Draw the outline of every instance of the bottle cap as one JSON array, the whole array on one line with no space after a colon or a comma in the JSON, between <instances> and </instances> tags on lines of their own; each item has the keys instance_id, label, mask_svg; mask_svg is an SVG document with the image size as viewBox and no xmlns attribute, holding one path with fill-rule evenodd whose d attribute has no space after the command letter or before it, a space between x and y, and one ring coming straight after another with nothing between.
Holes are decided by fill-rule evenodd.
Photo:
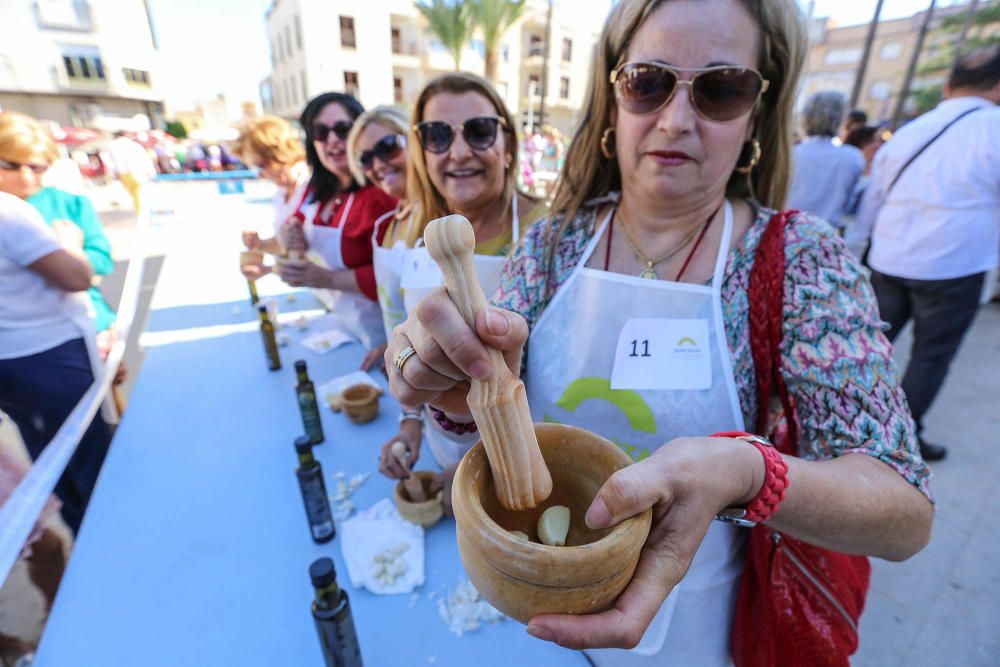
<instances>
[{"instance_id":1,"label":"bottle cap","mask_svg":"<svg viewBox=\"0 0 1000 667\"><path fill-rule=\"evenodd\" d=\"M294 362L294 367L296 371L302 372L306 371L307 365L305 360L298 360Z\"/></svg>"},{"instance_id":2,"label":"bottle cap","mask_svg":"<svg viewBox=\"0 0 1000 667\"><path fill-rule=\"evenodd\" d=\"M267 311L267 306L263 304L259 304L258 307L259 312L264 313L268 312Z\"/></svg>"},{"instance_id":3,"label":"bottle cap","mask_svg":"<svg viewBox=\"0 0 1000 667\"><path fill-rule=\"evenodd\" d=\"M315 588L325 588L333 584L336 580L336 572L333 560L327 556L316 560L311 565L309 570L312 583Z\"/></svg>"},{"instance_id":4,"label":"bottle cap","mask_svg":"<svg viewBox=\"0 0 1000 667\"><path fill-rule=\"evenodd\" d=\"M294 442L295 449L298 454L304 454L308 453L312 450L313 444L311 438L307 435L303 435L296 438Z\"/></svg>"}]
</instances>

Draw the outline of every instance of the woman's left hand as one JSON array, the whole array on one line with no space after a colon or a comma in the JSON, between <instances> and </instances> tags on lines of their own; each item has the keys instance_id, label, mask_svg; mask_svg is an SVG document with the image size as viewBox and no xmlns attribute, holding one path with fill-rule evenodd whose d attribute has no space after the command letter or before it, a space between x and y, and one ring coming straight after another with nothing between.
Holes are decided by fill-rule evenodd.
<instances>
[{"instance_id":1,"label":"woman's left hand","mask_svg":"<svg viewBox=\"0 0 1000 667\"><path fill-rule=\"evenodd\" d=\"M332 272L317 265L308 260L286 260L276 264L276 271L283 281L291 286L298 287L331 288Z\"/></svg>"},{"instance_id":2,"label":"woman's left hand","mask_svg":"<svg viewBox=\"0 0 1000 667\"><path fill-rule=\"evenodd\" d=\"M364 371L368 371L374 367L380 368L384 367L384 355L387 345L381 345L375 347L368 352L362 361L360 369Z\"/></svg>"},{"instance_id":3,"label":"woman's left hand","mask_svg":"<svg viewBox=\"0 0 1000 667\"><path fill-rule=\"evenodd\" d=\"M754 498L763 483L764 467L761 454L753 446L741 441L725 438L682 438L667 443L649 458L614 473L600 490L586 514L586 524L592 528L609 527L653 507L653 522L632 579L612 609L598 614L578 615L540 615L531 619L527 629L533 636L573 649L613 647L632 648L637 645L667 595L685 575L716 513L729 506L744 506Z\"/></svg>"}]
</instances>

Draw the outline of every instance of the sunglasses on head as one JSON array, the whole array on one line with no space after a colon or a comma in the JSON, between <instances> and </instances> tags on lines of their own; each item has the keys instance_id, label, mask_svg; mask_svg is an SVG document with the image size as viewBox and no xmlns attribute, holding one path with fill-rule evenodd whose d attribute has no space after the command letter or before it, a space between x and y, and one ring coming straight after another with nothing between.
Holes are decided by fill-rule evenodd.
<instances>
[{"instance_id":1,"label":"sunglasses on head","mask_svg":"<svg viewBox=\"0 0 1000 667\"><path fill-rule=\"evenodd\" d=\"M506 127L505 121L500 116L477 116L469 119L462 123L454 124L443 121L424 121L413 126L423 148L429 152L437 154L445 153L452 145L456 136L460 131L466 143L474 150L486 150L494 144L497 136L498 127L502 125Z\"/></svg>"},{"instance_id":2,"label":"sunglasses on head","mask_svg":"<svg viewBox=\"0 0 1000 667\"><path fill-rule=\"evenodd\" d=\"M0 169L11 171L19 171L21 168L26 167L30 169L35 175L44 173L49 167L47 164L36 164L22 163L1 159L0 160Z\"/></svg>"},{"instance_id":3,"label":"sunglasses on head","mask_svg":"<svg viewBox=\"0 0 1000 667\"><path fill-rule=\"evenodd\" d=\"M331 132L340 140L345 140L353 126L353 121L342 120L336 122L331 126L326 125L318 122L313 123L312 132L313 141L326 142Z\"/></svg>"},{"instance_id":4,"label":"sunglasses on head","mask_svg":"<svg viewBox=\"0 0 1000 667\"><path fill-rule=\"evenodd\" d=\"M654 62L636 62L622 64L611 73L610 78L618 105L632 114L646 114L660 110L672 100L679 86L686 85L690 87L690 98L694 108L701 117L711 121L724 122L739 118L750 112L759 98L768 88L769 83L756 69L724 65L702 68L677 68ZM681 80L681 73L689 74L690 78Z\"/></svg>"},{"instance_id":5,"label":"sunglasses on head","mask_svg":"<svg viewBox=\"0 0 1000 667\"><path fill-rule=\"evenodd\" d=\"M383 163L398 156L406 147L406 141L405 136L398 134L391 134L383 137L376 142L372 148L361 152L358 159L363 169L372 169L375 159L379 159Z\"/></svg>"}]
</instances>

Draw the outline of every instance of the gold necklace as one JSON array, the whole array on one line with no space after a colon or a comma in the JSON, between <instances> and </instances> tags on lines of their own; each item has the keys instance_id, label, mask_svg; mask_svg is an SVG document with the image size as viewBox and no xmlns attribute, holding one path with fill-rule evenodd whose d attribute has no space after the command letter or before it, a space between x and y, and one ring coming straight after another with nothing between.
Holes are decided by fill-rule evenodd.
<instances>
[{"instance_id":1,"label":"gold necklace","mask_svg":"<svg viewBox=\"0 0 1000 667\"><path fill-rule=\"evenodd\" d=\"M680 250L687 246L705 225L712 219L711 217L704 223L692 229L684 239L678 244L656 259L650 259L641 251L631 237L626 224L625 219L619 207L617 214L621 219L621 224L627 241L637 258L642 262L646 263L646 268L640 272L639 277L646 279L654 280L658 279L655 269L655 266L677 254Z\"/></svg>"}]
</instances>

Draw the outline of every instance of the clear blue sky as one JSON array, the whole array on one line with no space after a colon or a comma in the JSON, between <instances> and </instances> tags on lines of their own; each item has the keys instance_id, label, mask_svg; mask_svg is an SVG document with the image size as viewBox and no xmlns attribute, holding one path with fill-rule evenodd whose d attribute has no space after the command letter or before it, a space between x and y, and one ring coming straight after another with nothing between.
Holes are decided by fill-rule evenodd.
<instances>
[{"instance_id":1,"label":"clear blue sky","mask_svg":"<svg viewBox=\"0 0 1000 667\"><path fill-rule=\"evenodd\" d=\"M233 106L244 100L257 99L257 85L270 71L268 40L266 36L265 12L272 0L151 0L152 12L164 62L164 69L161 84L169 103L181 108L190 108L196 100L213 98L217 93L224 93ZM830 16L842 26L870 21L876 0L815 0L815 16ZM888 19L909 15L927 7L930 0L885 0L882 17ZM957 0L939 0L938 6L953 4ZM808 7L809 0L798 0L803 7Z\"/></svg>"}]
</instances>

